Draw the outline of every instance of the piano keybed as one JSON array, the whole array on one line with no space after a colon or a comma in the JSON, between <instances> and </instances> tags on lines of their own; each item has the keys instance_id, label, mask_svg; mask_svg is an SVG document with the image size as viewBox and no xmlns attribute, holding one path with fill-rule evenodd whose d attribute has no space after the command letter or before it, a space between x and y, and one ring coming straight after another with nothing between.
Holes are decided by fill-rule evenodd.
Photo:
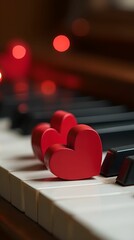
<instances>
[{"instance_id":1,"label":"piano keybed","mask_svg":"<svg viewBox=\"0 0 134 240\"><path fill-rule=\"evenodd\" d=\"M0 129L1 133L0 138L0 195L28 217L45 229L57 238L63 240L83 239L114 240L133 240L134 232L134 186L122 187L116 183L116 177L112 177L106 178L102 176L97 176L91 179L75 181L64 181L59 179L44 167L43 163L34 157L31 146L31 139L29 135L22 136L16 131L9 128L10 123L9 119L5 118L0 120ZM133 143L134 129L134 119L133 112L128 113L124 106L112 106L105 100L104 105L108 104L106 113L103 105L104 112L97 113L93 107L86 123L89 124L90 118L93 125L99 132L103 142L104 147L103 160L106 153L107 148L113 146ZM81 116L80 111L83 107L77 108L75 105L75 110L79 111L78 117L78 122L86 121L89 109ZM122 120L122 116L126 114L127 117ZM98 112L100 108L103 106L98 105ZM118 119L113 120L115 115Z\"/></svg>"}]
</instances>

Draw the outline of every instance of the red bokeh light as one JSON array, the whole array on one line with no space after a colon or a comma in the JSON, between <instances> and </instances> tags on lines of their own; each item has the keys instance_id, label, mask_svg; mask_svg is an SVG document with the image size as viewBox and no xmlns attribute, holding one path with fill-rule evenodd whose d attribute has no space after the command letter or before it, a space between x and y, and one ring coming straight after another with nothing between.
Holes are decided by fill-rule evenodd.
<instances>
[{"instance_id":1,"label":"red bokeh light","mask_svg":"<svg viewBox=\"0 0 134 240\"><path fill-rule=\"evenodd\" d=\"M4 79L7 79L14 82L19 81L22 79L29 77L29 75L31 68L31 52L30 48L28 44L21 40L13 40L7 43L6 51L4 53L0 54L0 71L2 68L2 73L4 77Z\"/></svg>"},{"instance_id":2,"label":"red bokeh light","mask_svg":"<svg viewBox=\"0 0 134 240\"><path fill-rule=\"evenodd\" d=\"M48 95L53 95L56 91L56 84L51 80L45 80L41 85L41 90L43 94Z\"/></svg>"},{"instance_id":3,"label":"red bokeh light","mask_svg":"<svg viewBox=\"0 0 134 240\"><path fill-rule=\"evenodd\" d=\"M64 35L59 35L55 37L53 41L53 45L54 49L60 52L64 52L68 50L70 46L70 41L68 37Z\"/></svg>"},{"instance_id":4,"label":"red bokeh light","mask_svg":"<svg viewBox=\"0 0 134 240\"><path fill-rule=\"evenodd\" d=\"M0 82L2 82L2 72L0 70Z\"/></svg>"},{"instance_id":5,"label":"red bokeh light","mask_svg":"<svg viewBox=\"0 0 134 240\"><path fill-rule=\"evenodd\" d=\"M12 52L13 57L17 59L22 59L26 54L26 48L24 46L20 45L17 45L13 47Z\"/></svg>"},{"instance_id":6,"label":"red bokeh light","mask_svg":"<svg viewBox=\"0 0 134 240\"><path fill-rule=\"evenodd\" d=\"M27 113L28 111L28 105L24 103L21 103L20 105L19 103L18 110L20 113Z\"/></svg>"}]
</instances>

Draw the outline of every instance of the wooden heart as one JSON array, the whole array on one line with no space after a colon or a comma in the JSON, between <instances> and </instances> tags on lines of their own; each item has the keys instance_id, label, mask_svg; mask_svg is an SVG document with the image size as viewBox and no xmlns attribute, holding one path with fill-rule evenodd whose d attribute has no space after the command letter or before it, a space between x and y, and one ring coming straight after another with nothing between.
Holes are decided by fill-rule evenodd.
<instances>
[{"instance_id":1,"label":"wooden heart","mask_svg":"<svg viewBox=\"0 0 134 240\"><path fill-rule=\"evenodd\" d=\"M69 180L85 179L90 178L94 176L99 175L101 166L102 154L102 147L101 140L98 134L95 130L88 126L83 124L74 126L70 131L69 131L67 139L67 146L64 146L60 144L55 144L47 149L45 156L45 162L48 169L54 174L58 177L62 179Z\"/></svg>"},{"instance_id":2,"label":"wooden heart","mask_svg":"<svg viewBox=\"0 0 134 240\"><path fill-rule=\"evenodd\" d=\"M67 142L67 137L68 133L72 127L76 125L77 123L76 119L73 114L61 110L57 110L53 115L50 124L48 123L42 123L38 125L33 129L32 134L32 147L36 157L40 159L42 161L44 161L44 155L46 151L48 148L49 147L56 143L66 144Z\"/></svg>"}]
</instances>

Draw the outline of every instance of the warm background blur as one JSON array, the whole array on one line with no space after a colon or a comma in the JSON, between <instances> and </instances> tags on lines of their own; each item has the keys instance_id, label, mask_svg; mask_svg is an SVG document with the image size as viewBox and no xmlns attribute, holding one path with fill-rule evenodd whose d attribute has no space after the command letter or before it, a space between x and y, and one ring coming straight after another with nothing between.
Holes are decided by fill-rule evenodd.
<instances>
[{"instance_id":1,"label":"warm background blur","mask_svg":"<svg viewBox=\"0 0 134 240\"><path fill-rule=\"evenodd\" d=\"M59 25L64 18L68 8L68 2L70 1L64 1L60 0L56 1L52 0L21 0L17 1L17 0L12 1L8 0L4 0L0 1L0 30L1 28L0 35L0 46L3 47L6 42L13 38L21 38L28 41L29 42L35 42L35 41L44 39L50 35L52 34L52 33Z\"/></svg>"},{"instance_id":2,"label":"warm background blur","mask_svg":"<svg viewBox=\"0 0 134 240\"><path fill-rule=\"evenodd\" d=\"M127 88L127 94L131 96L130 102L134 101L133 97L134 83L134 0L68 0L64 1L60 0L21 0L17 1L1 0L0 3L0 50L4 51L6 44L13 39L22 39L29 43L32 49L33 58L47 62L65 71L69 71L83 75L88 78L88 86L93 94L95 89L94 85L98 84L97 94L102 93L106 97L112 97L112 93L115 88L113 81L117 81L116 86L120 87L120 80L125 89L121 91L125 102L127 99L125 92ZM59 34L66 34L70 39L71 45L68 53L59 54L53 51L52 41L54 37ZM116 99L119 99L119 94L115 92L114 94ZM130 84L130 88L126 87L126 82ZM109 92L105 90L110 86L111 90ZM87 90L87 85L83 85ZM95 81L89 81L91 78ZM103 85L101 80L103 79Z\"/></svg>"},{"instance_id":3,"label":"warm background blur","mask_svg":"<svg viewBox=\"0 0 134 240\"><path fill-rule=\"evenodd\" d=\"M112 42L117 48L117 44L122 43L122 45L129 44L133 46L134 40L134 0L68 0L64 1L60 0L57 1L53 0L27 0L12 1L6 0L0 0L0 47L3 48L7 42L14 38L18 38L26 40L30 43L34 43L38 41L47 41L48 37L52 37L54 35L62 33L69 33L73 37L77 37L77 40L73 46L78 45L78 42L81 41L86 42L86 47L90 48L90 41L93 46L92 40L95 41L98 53L103 51L98 46L103 46L106 41L112 45ZM87 26L82 23L76 23L75 21L82 18L87 21L88 26ZM83 26L85 28L87 27L87 31L85 35L79 32L83 30ZM123 49L127 56L133 51L133 47L130 52L128 54L128 49ZM110 52L110 48L109 46L104 45L108 52L108 47ZM113 53L112 49L111 53Z\"/></svg>"}]
</instances>

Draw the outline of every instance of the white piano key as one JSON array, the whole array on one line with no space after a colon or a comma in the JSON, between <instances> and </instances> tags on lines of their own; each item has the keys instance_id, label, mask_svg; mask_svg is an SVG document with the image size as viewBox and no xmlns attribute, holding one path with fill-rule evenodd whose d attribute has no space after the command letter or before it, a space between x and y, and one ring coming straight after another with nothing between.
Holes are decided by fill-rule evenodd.
<instances>
[{"instance_id":1,"label":"white piano key","mask_svg":"<svg viewBox=\"0 0 134 240\"><path fill-rule=\"evenodd\" d=\"M2 168L0 168L0 195L5 199L10 202L10 185L9 176L9 172L6 170Z\"/></svg>"},{"instance_id":2,"label":"white piano key","mask_svg":"<svg viewBox=\"0 0 134 240\"><path fill-rule=\"evenodd\" d=\"M46 172L45 167L42 162L40 162L39 160L38 165L36 161L34 161L32 166L27 168L26 170L22 171L20 171L10 172L9 176L10 182L11 200L11 203L17 208L21 211L24 211L24 196L23 185L24 180L40 178L42 178L45 176ZM34 162L36 163L35 165Z\"/></svg>"},{"instance_id":3,"label":"white piano key","mask_svg":"<svg viewBox=\"0 0 134 240\"><path fill-rule=\"evenodd\" d=\"M37 209L38 195L40 190L43 189L50 189L50 191L53 191L53 189L58 187L67 189L65 188L72 186L80 186L92 184L101 184L102 182L98 179L99 180L94 179L77 181L63 181L54 176L53 174L48 171L47 175L43 178L41 179L34 179L32 180L24 181L24 190L25 208L25 214L31 218L35 221L37 221ZM40 221L40 224L42 224L42 221ZM32 204L29 203L33 202L32 203ZM43 223L44 225L44 222Z\"/></svg>"},{"instance_id":4,"label":"white piano key","mask_svg":"<svg viewBox=\"0 0 134 240\"><path fill-rule=\"evenodd\" d=\"M120 194L116 193L112 195L108 195L92 196L83 198L65 199L54 202L52 209L53 209L52 228L52 233L59 239L64 239L64 236L66 236L66 239L78 239L77 236L74 236L74 231L72 230L75 225L74 221L73 216L77 215L81 216L81 214L95 212L94 214L99 211L108 210L112 208L113 209L121 207L132 206L133 208L134 204L134 200L132 198L132 194L128 193L124 193ZM88 232L86 228L82 230L82 234L86 235L87 233L88 235L88 239L90 239L90 234L92 234L90 227ZM76 217L75 216L75 221L77 221ZM79 235L82 237L84 235ZM73 233L73 238L72 235L72 231ZM85 234L84 232L85 229ZM78 238L81 239L83 238Z\"/></svg>"},{"instance_id":5,"label":"white piano key","mask_svg":"<svg viewBox=\"0 0 134 240\"><path fill-rule=\"evenodd\" d=\"M36 179L34 179L28 180L23 182L23 186L24 202L25 209L24 210L26 215L32 219L33 220L37 222L37 208L38 194L38 190L41 188L49 187L51 184L48 182L54 181L52 180L57 178L50 172L51 171L45 170L44 174Z\"/></svg>"},{"instance_id":6,"label":"white piano key","mask_svg":"<svg viewBox=\"0 0 134 240\"><path fill-rule=\"evenodd\" d=\"M124 192L128 193L132 191L134 188L133 186L128 187L124 189L114 183L115 184L103 184L103 181L102 184L93 184L83 185L69 186L65 188L57 187L58 188L40 190L39 198L38 203L38 223L49 231L52 232L52 220L54 217L53 208L53 204L57 201L61 199L71 199L76 198L74 199L80 198L84 198L90 196L96 196L94 197L101 196L117 194L121 194Z\"/></svg>"},{"instance_id":7,"label":"white piano key","mask_svg":"<svg viewBox=\"0 0 134 240\"><path fill-rule=\"evenodd\" d=\"M101 235L101 239L110 240L127 240L125 239L133 240L134 238L134 198L133 200L133 204L128 204L119 206L119 205L112 207L108 209L102 209L95 211L91 211L78 214L73 217L72 230L72 234L70 238L70 240L76 239L80 240L83 235L84 232L85 234L84 239L87 240L89 239L89 233L91 232L97 235L98 235L99 240Z\"/></svg>"},{"instance_id":8,"label":"white piano key","mask_svg":"<svg viewBox=\"0 0 134 240\"><path fill-rule=\"evenodd\" d=\"M6 156L9 150L10 151L12 149L12 146L14 148L15 146L16 148L14 150L16 150L16 151L13 152L16 152L17 151L17 147L19 145L21 144L21 142L25 142L26 141L27 142L27 138L30 143L30 137L27 137L27 136L23 138L18 134L14 131L13 130L9 129L9 120L8 119L0 120L0 132L2 133L0 134L0 155L1 153L4 153L4 156ZM17 144L17 146L16 145Z\"/></svg>"},{"instance_id":9,"label":"white piano key","mask_svg":"<svg viewBox=\"0 0 134 240\"><path fill-rule=\"evenodd\" d=\"M31 150L31 154L32 153L30 139L30 137L25 137L23 138L18 135L17 135L14 133L8 134L10 133L3 134L2 132L0 140L0 156L1 154L0 160L2 159L1 157L7 158L6 157L6 156L12 153L13 154L17 154L17 152L19 156L19 151L25 150L24 151L24 152L29 151Z\"/></svg>"},{"instance_id":10,"label":"white piano key","mask_svg":"<svg viewBox=\"0 0 134 240\"><path fill-rule=\"evenodd\" d=\"M30 142L25 141L24 143L23 141L19 143L14 145L6 152L1 154L0 161L0 193L2 197L9 201L11 200L10 197L10 184L9 173L13 171L23 170L23 171L27 169L29 167L39 164L40 161L36 159L33 158L33 156L31 148L28 147L28 143Z\"/></svg>"},{"instance_id":11,"label":"white piano key","mask_svg":"<svg viewBox=\"0 0 134 240\"><path fill-rule=\"evenodd\" d=\"M9 127L10 123L10 120L7 118L2 118L0 121L0 131L6 133L4 132L8 132Z\"/></svg>"},{"instance_id":12,"label":"white piano key","mask_svg":"<svg viewBox=\"0 0 134 240\"><path fill-rule=\"evenodd\" d=\"M14 147L14 145L18 143L19 142L19 138L16 138L15 134L14 136L11 134L8 135L7 133L7 135L3 134L1 134L0 141L0 155L3 154L5 156L8 152L9 151L13 148L16 150Z\"/></svg>"},{"instance_id":13,"label":"white piano key","mask_svg":"<svg viewBox=\"0 0 134 240\"><path fill-rule=\"evenodd\" d=\"M10 172L14 171L17 170L15 171L24 170L22 169L26 170L26 168L29 168L34 166L35 165L39 164L40 163L36 160L30 159L32 160L28 160L25 164L25 161L21 160L20 160L18 165L16 162L17 161L12 161L12 165L11 162L8 167L8 165L0 166L0 193L2 197L9 201L11 201L10 186ZM8 168L9 166L9 170Z\"/></svg>"}]
</instances>

